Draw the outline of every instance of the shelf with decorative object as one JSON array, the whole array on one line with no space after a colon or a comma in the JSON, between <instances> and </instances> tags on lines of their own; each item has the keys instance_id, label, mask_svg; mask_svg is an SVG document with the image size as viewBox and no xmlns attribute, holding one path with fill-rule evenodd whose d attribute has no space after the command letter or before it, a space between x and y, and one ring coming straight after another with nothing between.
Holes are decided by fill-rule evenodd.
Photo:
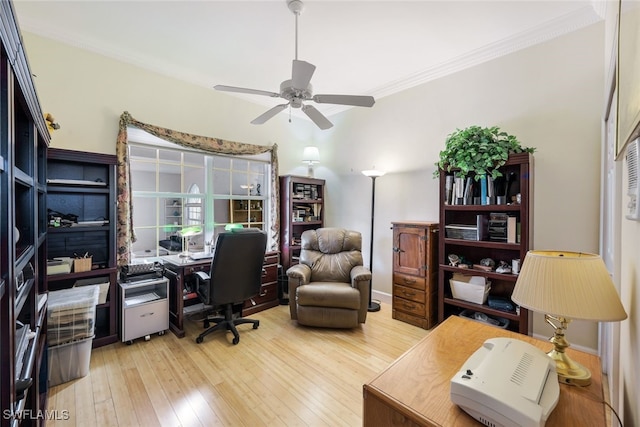
<instances>
[{"instance_id":1,"label":"shelf with decorative object","mask_svg":"<svg viewBox=\"0 0 640 427\"><path fill-rule=\"evenodd\" d=\"M263 200L249 199L243 199L239 200L233 199L229 201L230 207L230 223L237 224L241 224L245 227L252 227L264 229L264 224L263 209L264 205Z\"/></svg>"},{"instance_id":2,"label":"shelf with decorative object","mask_svg":"<svg viewBox=\"0 0 640 427\"><path fill-rule=\"evenodd\" d=\"M48 259L61 258L72 258L71 271L46 275L47 286L49 290L59 290L76 286L79 280L86 280L94 278L97 282L109 282L106 301L96 306L95 335L92 345L97 347L118 341L117 320L117 278L118 272L116 264L116 191L115 186L116 156L110 155L52 148L47 151L47 192L48 224L47 255Z\"/></svg>"},{"instance_id":3,"label":"shelf with decorative object","mask_svg":"<svg viewBox=\"0 0 640 427\"><path fill-rule=\"evenodd\" d=\"M529 153L510 154L505 165L499 168L502 175L493 185L504 204L496 204L497 198L483 200L479 194L475 197L479 204L455 204L455 196L451 196L450 185L456 170L450 172L440 171L440 223L438 305L438 318L440 322L450 315L458 315L464 311L476 313L478 318L485 321L504 322L508 329L527 334L529 329L528 311L515 305L510 298L518 276L516 271L532 244L531 214L532 210L533 156ZM482 286L489 290L485 299L468 298L465 293L459 294L458 290L467 291L473 286ZM479 187L484 185L471 174L468 178L471 186ZM459 283L461 278L468 279L475 276L478 283ZM456 287L452 287L452 279Z\"/></svg>"}]
</instances>

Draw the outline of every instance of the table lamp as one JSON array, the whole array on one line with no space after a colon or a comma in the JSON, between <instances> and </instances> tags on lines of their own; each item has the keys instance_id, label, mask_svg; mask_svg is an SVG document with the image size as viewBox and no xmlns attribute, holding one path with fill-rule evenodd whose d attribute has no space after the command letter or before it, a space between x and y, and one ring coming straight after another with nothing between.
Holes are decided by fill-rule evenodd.
<instances>
[{"instance_id":1,"label":"table lamp","mask_svg":"<svg viewBox=\"0 0 640 427\"><path fill-rule=\"evenodd\" d=\"M202 226L189 226L191 227L186 227L177 232L182 237L183 241L183 251L180 255L180 257L189 257L188 238L202 233Z\"/></svg>"},{"instance_id":2,"label":"table lamp","mask_svg":"<svg viewBox=\"0 0 640 427\"><path fill-rule=\"evenodd\" d=\"M572 319L600 321L623 321L627 316L610 276L601 257L595 254L557 251L528 251L513 291L511 299L522 307L545 314L545 321L555 329L555 334L550 340L555 347L547 354L555 361L559 381L569 384L585 386L591 383L591 374L589 370L571 359L565 352L570 345L565 338L565 331Z\"/></svg>"},{"instance_id":3,"label":"table lamp","mask_svg":"<svg viewBox=\"0 0 640 427\"><path fill-rule=\"evenodd\" d=\"M308 164L308 170L307 177L313 177L314 173L313 166L320 162L319 155L319 151L317 147L312 146L304 147L302 162Z\"/></svg>"}]
</instances>

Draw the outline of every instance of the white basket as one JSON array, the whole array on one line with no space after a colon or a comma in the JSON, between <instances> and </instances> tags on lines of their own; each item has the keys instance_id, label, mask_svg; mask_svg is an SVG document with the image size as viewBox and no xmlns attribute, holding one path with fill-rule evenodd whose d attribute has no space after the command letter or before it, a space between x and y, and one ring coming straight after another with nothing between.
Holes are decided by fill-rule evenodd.
<instances>
[{"instance_id":1,"label":"white basket","mask_svg":"<svg viewBox=\"0 0 640 427\"><path fill-rule=\"evenodd\" d=\"M453 298L462 300L478 304L485 304L491 288L491 281L483 285L450 279L450 285Z\"/></svg>"}]
</instances>

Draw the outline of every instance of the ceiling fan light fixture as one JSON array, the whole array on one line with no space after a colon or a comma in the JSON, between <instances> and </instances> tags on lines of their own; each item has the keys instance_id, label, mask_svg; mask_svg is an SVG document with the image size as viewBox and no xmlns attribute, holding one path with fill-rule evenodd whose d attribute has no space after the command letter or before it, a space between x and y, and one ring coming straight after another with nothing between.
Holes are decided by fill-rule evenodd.
<instances>
[{"instance_id":1,"label":"ceiling fan light fixture","mask_svg":"<svg viewBox=\"0 0 640 427\"><path fill-rule=\"evenodd\" d=\"M296 15L300 15L304 8L304 3L300 0L287 0L287 5L290 11Z\"/></svg>"}]
</instances>

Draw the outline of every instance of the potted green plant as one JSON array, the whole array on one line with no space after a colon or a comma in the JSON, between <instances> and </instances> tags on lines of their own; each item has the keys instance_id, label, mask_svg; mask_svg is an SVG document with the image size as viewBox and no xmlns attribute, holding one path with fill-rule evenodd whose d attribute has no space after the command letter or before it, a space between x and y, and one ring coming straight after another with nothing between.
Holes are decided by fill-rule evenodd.
<instances>
[{"instance_id":1,"label":"potted green plant","mask_svg":"<svg viewBox=\"0 0 640 427\"><path fill-rule=\"evenodd\" d=\"M497 169L504 165L508 159L509 154L513 153L534 152L536 148L523 147L516 137L500 130L497 126L486 128L478 126L471 126L464 129L459 129L447 136L445 143L445 149L439 153L439 160L436 164L437 168L434 174L436 178L441 170L448 172L455 170L456 176L465 177L471 173L475 174L475 180L485 176L490 176L495 179L503 174Z\"/></svg>"}]
</instances>

